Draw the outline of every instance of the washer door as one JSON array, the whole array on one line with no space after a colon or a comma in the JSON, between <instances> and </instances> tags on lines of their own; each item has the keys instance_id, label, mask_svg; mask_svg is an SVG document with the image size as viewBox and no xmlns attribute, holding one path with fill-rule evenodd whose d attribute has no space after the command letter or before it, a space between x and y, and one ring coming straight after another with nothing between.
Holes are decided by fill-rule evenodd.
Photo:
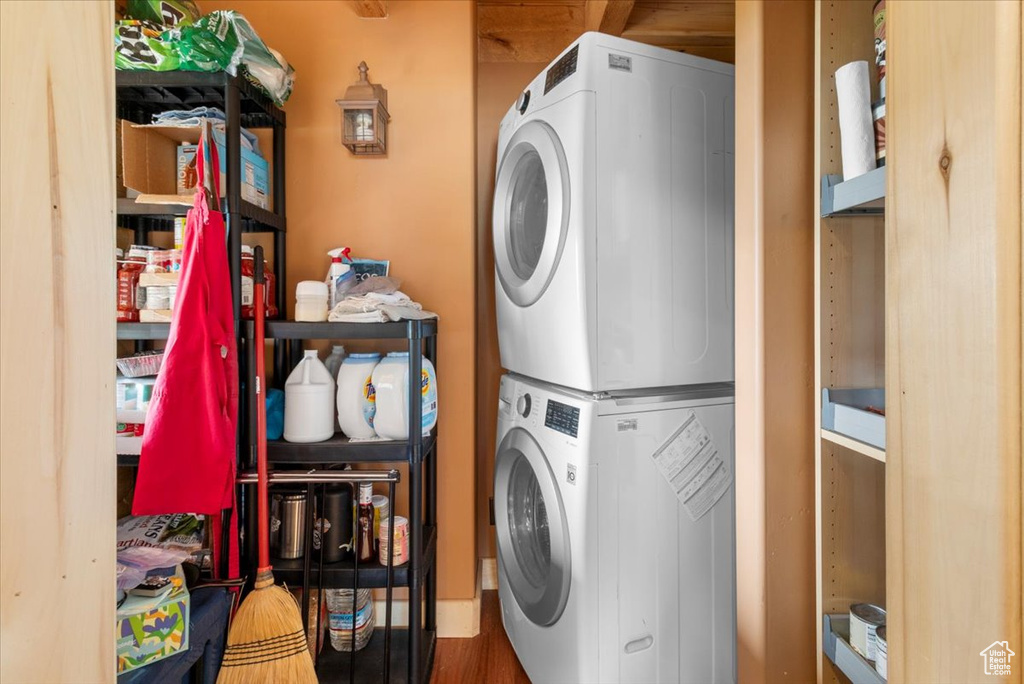
<instances>
[{"instance_id":1,"label":"washer door","mask_svg":"<svg viewBox=\"0 0 1024 684\"><path fill-rule=\"evenodd\" d=\"M523 307L531 305L541 297L552 279L564 245L568 223L570 194L569 179L564 151L553 129L545 123L535 120L526 123L514 134L498 167L495 188L492 224L496 271L503 290L514 303Z\"/></svg>"},{"instance_id":2,"label":"washer door","mask_svg":"<svg viewBox=\"0 0 1024 684\"><path fill-rule=\"evenodd\" d=\"M571 571L568 527L560 494L553 473L538 443L524 428L515 427L505 436L497 450L495 469L495 510L499 558L516 601L527 618L541 626L551 625L558 620L568 599Z\"/></svg>"}]
</instances>

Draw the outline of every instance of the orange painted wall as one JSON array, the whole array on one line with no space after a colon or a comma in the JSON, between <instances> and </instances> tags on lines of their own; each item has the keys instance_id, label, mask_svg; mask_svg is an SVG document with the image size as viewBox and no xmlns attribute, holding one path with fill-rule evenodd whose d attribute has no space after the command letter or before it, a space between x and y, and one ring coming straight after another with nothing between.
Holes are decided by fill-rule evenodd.
<instances>
[{"instance_id":1,"label":"orange painted wall","mask_svg":"<svg viewBox=\"0 0 1024 684\"><path fill-rule=\"evenodd\" d=\"M477 461L477 531L478 555L482 558L494 558L496 554L494 530L490 523L489 499L493 496L493 469L495 452L498 385L503 372L500 365L495 314L494 269L491 213L496 165L496 148L499 123L520 92L548 64L538 63L479 63L477 73L477 270L477 432L476 439Z\"/></svg>"},{"instance_id":2,"label":"orange painted wall","mask_svg":"<svg viewBox=\"0 0 1024 684\"><path fill-rule=\"evenodd\" d=\"M357 255L390 259L392 273L402 279L405 293L440 315L439 360L439 532L438 585L440 598L473 598L476 584L475 483L475 269L475 98L476 34L475 3L436 0L429 2L390 0L387 19L360 19L347 2L234 2L201 2L202 10L234 9L246 16L263 39L287 58L296 70L296 87L285 108L288 118L286 158L288 290L302 279L323 279L328 263L326 249L349 245ZM362 59L370 66L370 79L387 87L391 120L388 158L355 158L340 143L340 111L335 102L358 77L357 66Z\"/></svg>"}]
</instances>

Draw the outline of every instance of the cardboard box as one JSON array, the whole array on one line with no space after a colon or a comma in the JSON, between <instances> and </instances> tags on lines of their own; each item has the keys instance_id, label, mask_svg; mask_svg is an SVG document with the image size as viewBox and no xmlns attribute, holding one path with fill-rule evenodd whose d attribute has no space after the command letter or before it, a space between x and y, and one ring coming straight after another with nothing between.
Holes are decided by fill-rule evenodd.
<instances>
[{"instance_id":1,"label":"cardboard box","mask_svg":"<svg viewBox=\"0 0 1024 684\"><path fill-rule=\"evenodd\" d=\"M189 630L190 596L188 590L183 585L161 600L129 595L117 612L116 639L117 673L127 672L188 650Z\"/></svg>"},{"instance_id":2,"label":"cardboard box","mask_svg":"<svg viewBox=\"0 0 1024 684\"><path fill-rule=\"evenodd\" d=\"M127 197L146 203L192 205L192 194L180 195L178 191L178 146L196 145L200 137L200 127L189 127L133 124L127 121L121 121L121 156L123 180ZM269 190L272 180L268 161L250 151L242 149L242 195L247 201L267 209L272 209ZM222 132L214 130L214 137L217 144L222 172L226 169L226 157ZM223 198L226 193L226 176L222 173L220 191Z\"/></svg>"},{"instance_id":3,"label":"cardboard box","mask_svg":"<svg viewBox=\"0 0 1024 684\"><path fill-rule=\"evenodd\" d=\"M243 147L241 151L241 195L243 199L263 208L269 208L269 171L267 162L254 152ZM198 144L186 143L177 147L176 158L176 183L177 193L193 196L197 181L195 173L195 160ZM226 155L223 132L214 129L214 138L217 146L221 177L221 194L223 195L225 186L224 182L226 171Z\"/></svg>"}]
</instances>

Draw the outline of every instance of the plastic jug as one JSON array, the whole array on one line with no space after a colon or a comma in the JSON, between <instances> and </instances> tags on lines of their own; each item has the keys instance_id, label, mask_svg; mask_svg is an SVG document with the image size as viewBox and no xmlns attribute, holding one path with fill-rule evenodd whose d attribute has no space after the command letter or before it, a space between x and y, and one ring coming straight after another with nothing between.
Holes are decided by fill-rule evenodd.
<instances>
[{"instance_id":1,"label":"plastic jug","mask_svg":"<svg viewBox=\"0 0 1024 684\"><path fill-rule=\"evenodd\" d=\"M341 430L350 438L371 438L377 435L374 428L376 408L375 388L372 382L372 375L381 358L379 353L355 353L346 357L342 363L338 374L337 393L337 417Z\"/></svg>"},{"instance_id":2,"label":"plastic jug","mask_svg":"<svg viewBox=\"0 0 1024 684\"><path fill-rule=\"evenodd\" d=\"M374 425L377 435L389 439L403 440L409 437L408 397L409 385L409 352L391 352L374 369L372 381L375 388L377 409ZM438 408L436 377L434 367L428 359L422 358L421 380L413 391L418 391L422 398L422 433L426 434L436 425Z\"/></svg>"},{"instance_id":3,"label":"plastic jug","mask_svg":"<svg viewBox=\"0 0 1024 684\"><path fill-rule=\"evenodd\" d=\"M330 354L325 360L324 363L333 378L337 381L339 369L346 356L345 347L342 345L334 345Z\"/></svg>"},{"instance_id":4,"label":"plastic jug","mask_svg":"<svg viewBox=\"0 0 1024 684\"><path fill-rule=\"evenodd\" d=\"M323 441L332 437L334 433L334 412L335 382L324 364L320 361L316 350L306 350L303 358L289 376L285 384L284 440L291 442L306 443Z\"/></svg>"}]
</instances>

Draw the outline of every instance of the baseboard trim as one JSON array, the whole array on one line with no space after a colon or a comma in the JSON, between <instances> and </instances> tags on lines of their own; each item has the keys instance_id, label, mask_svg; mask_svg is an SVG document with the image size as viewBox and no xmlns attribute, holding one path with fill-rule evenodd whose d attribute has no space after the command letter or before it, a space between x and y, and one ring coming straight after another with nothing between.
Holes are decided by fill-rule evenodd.
<instances>
[{"instance_id":1,"label":"baseboard trim","mask_svg":"<svg viewBox=\"0 0 1024 684\"><path fill-rule=\"evenodd\" d=\"M481 561L481 569L483 590L498 590L497 567L497 562L496 558L483 558Z\"/></svg>"},{"instance_id":2,"label":"baseboard trim","mask_svg":"<svg viewBox=\"0 0 1024 684\"><path fill-rule=\"evenodd\" d=\"M438 599L436 613L438 638L472 638L480 633L480 623L482 592L482 583L478 574L476 594L472 599ZM407 599L395 599L392 603L392 626L407 628L409 624L409 605ZM374 607L377 626L384 626L386 601L375 598Z\"/></svg>"}]
</instances>

